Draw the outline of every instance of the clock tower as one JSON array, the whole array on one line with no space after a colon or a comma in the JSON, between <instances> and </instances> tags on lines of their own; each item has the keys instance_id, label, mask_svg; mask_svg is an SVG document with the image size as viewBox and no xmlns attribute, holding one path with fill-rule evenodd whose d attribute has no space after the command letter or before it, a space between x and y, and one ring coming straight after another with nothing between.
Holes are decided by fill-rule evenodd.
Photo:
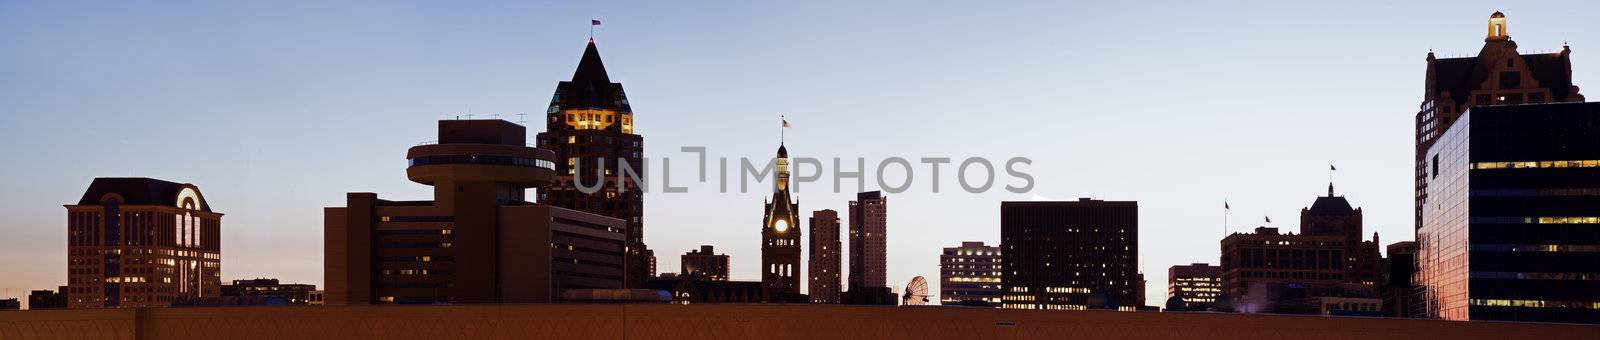
<instances>
[{"instance_id":1,"label":"clock tower","mask_svg":"<svg viewBox=\"0 0 1600 340\"><path fill-rule=\"evenodd\" d=\"M772 199L765 204L764 219L761 232L762 242L762 280L763 294L766 301L805 301L796 297L800 297L801 257L801 230L798 224L798 205L789 195L790 168L786 148L781 145L777 152L775 189Z\"/></svg>"}]
</instances>

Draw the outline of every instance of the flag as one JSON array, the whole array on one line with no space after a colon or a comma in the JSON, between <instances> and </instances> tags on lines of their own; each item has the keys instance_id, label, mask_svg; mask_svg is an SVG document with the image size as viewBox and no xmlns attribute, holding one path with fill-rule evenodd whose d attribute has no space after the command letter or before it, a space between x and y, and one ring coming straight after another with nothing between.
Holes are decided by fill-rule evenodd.
<instances>
[{"instance_id":1,"label":"flag","mask_svg":"<svg viewBox=\"0 0 1600 340\"><path fill-rule=\"evenodd\" d=\"M1265 220L1265 223L1271 223L1270 217L1266 216L1264 216Z\"/></svg>"},{"instance_id":2,"label":"flag","mask_svg":"<svg viewBox=\"0 0 1600 340\"><path fill-rule=\"evenodd\" d=\"M781 119L782 121L782 127L785 128L790 128L791 126L791 124L785 119Z\"/></svg>"},{"instance_id":3,"label":"flag","mask_svg":"<svg viewBox=\"0 0 1600 340\"><path fill-rule=\"evenodd\" d=\"M591 21L591 25L593 26L597 26L601 25L601 21L597 19L592 19Z\"/></svg>"},{"instance_id":4,"label":"flag","mask_svg":"<svg viewBox=\"0 0 1600 340\"><path fill-rule=\"evenodd\" d=\"M1332 171L1337 170L1335 166L1332 164L1330 164L1330 171Z\"/></svg>"},{"instance_id":5,"label":"flag","mask_svg":"<svg viewBox=\"0 0 1600 340\"><path fill-rule=\"evenodd\" d=\"M1225 201L1225 210L1231 210L1231 207L1228 202Z\"/></svg>"}]
</instances>

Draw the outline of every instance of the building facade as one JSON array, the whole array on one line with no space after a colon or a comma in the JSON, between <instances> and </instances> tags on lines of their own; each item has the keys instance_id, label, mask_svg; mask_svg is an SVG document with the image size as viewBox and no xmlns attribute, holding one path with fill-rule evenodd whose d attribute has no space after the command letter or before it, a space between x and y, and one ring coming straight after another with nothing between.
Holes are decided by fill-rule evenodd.
<instances>
[{"instance_id":1,"label":"building facade","mask_svg":"<svg viewBox=\"0 0 1600 340\"><path fill-rule=\"evenodd\" d=\"M65 205L68 215L68 308L167 307L180 298L216 296L220 293L220 220L223 214L214 211L195 185L148 178L96 178L76 205Z\"/></svg>"},{"instance_id":2,"label":"building facade","mask_svg":"<svg viewBox=\"0 0 1600 340\"><path fill-rule=\"evenodd\" d=\"M28 305L30 310L57 309L64 309L68 307L68 299L67 295L68 287L64 286L60 286L57 291L45 290L33 290L28 297Z\"/></svg>"},{"instance_id":3,"label":"building facade","mask_svg":"<svg viewBox=\"0 0 1600 340\"><path fill-rule=\"evenodd\" d=\"M691 250L680 257L681 272L677 275L696 280L723 281L729 280L730 257L725 254L716 254L712 245L703 245L697 250Z\"/></svg>"},{"instance_id":4,"label":"building facade","mask_svg":"<svg viewBox=\"0 0 1600 340\"><path fill-rule=\"evenodd\" d=\"M857 199L850 202L849 208L850 238L849 259L850 257L848 289L883 287L888 287L887 278L887 199L878 191L857 193Z\"/></svg>"},{"instance_id":5,"label":"building facade","mask_svg":"<svg viewBox=\"0 0 1600 340\"><path fill-rule=\"evenodd\" d=\"M552 185L540 188L538 202L546 205L591 213L624 220L626 224L626 274L628 287L643 287L645 278L651 277L649 253L643 239L643 190L638 179L643 175L643 137L636 133L634 117L622 84L611 81L591 37L571 80L559 82L547 109L547 130L537 135L537 146L554 152L556 172Z\"/></svg>"},{"instance_id":6,"label":"building facade","mask_svg":"<svg viewBox=\"0 0 1600 340\"><path fill-rule=\"evenodd\" d=\"M790 171L788 155L785 147L780 145L776 157L776 177L772 199L764 203L764 213L761 237L762 260L761 265L763 292L766 301L806 301L801 298L801 231L797 225L799 208L798 202L790 197Z\"/></svg>"},{"instance_id":7,"label":"building facade","mask_svg":"<svg viewBox=\"0 0 1600 340\"><path fill-rule=\"evenodd\" d=\"M1330 183L1327 196L1319 196L1310 207L1301 209L1302 234L1282 233L1275 227L1257 227L1254 233L1234 233L1224 238L1221 244L1223 291L1230 300L1226 302L1238 312L1262 313L1311 314L1321 309L1309 298L1324 297L1377 298L1375 287L1383 275L1382 259L1378 249L1378 237L1375 233L1371 241L1363 241L1362 209L1351 206L1345 197L1336 195Z\"/></svg>"},{"instance_id":8,"label":"building facade","mask_svg":"<svg viewBox=\"0 0 1600 340\"><path fill-rule=\"evenodd\" d=\"M1415 209L1415 228L1421 228L1423 224L1423 205L1427 198L1426 152L1436 141L1442 132L1452 126L1465 111L1472 107L1488 105L1507 105L1558 102L1583 102L1585 98L1571 80L1570 48L1564 44L1559 52L1522 54L1507 32L1507 17L1502 12L1494 12L1489 19L1484 44L1475 57L1451 58L1437 58L1431 50L1428 54L1424 97L1416 116Z\"/></svg>"},{"instance_id":9,"label":"building facade","mask_svg":"<svg viewBox=\"0 0 1600 340\"><path fill-rule=\"evenodd\" d=\"M951 305L997 307L1001 304L1002 287L1001 278L1001 247L986 245L980 241L962 242L961 246L943 248L940 258L940 295L939 300L941 305Z\"/></svg>"},{"instance_id":10,"label":"building facade","mask_svg":"<svg viewBox=\"0 0 1600 340\"><path fill-rule=\"evenodd\" d=\"M812 303L840 303L841 286L842 246L840 236L840 220L836 211L829 209L813 211L810 221L809 271L808 294Z\"/></svg>"},{"instance_id":11,"label":"building facade","mask_svg":"<svg viewBox=\"0 0 1600 340\"><path fill-rule=\"evenodd\" d=\"M1387 256L1385 263L1387 270L1384 277L1381 281L1380 291L1383 302L1382 312L1386 317L1412 318L1418 316L1419 306L1414 291L1413 277L1416 271L1416 254L1419 249L1416 241L1404 241L1394 243L1387 246L1386 251Z\"/></svg>"},{"instance_id":12,"label":"building facade","mask_svg":"<svg viewBox=\"0 0 1600 340\"><path fill-rule=\"evenodd\" d=\"M1419 286L1424 317L1444 319L1600 323L1600 234L1594 231L1600 227L1600 103L1559 103L1474 107L1447 129L1427 152L1428 192L1422 228L1417 230L1418 251L1415 284Z\"/></svg>"},{"instance_id":13,"label":"building facade","mask_svg":"<svg viewBox=\"0 0 1600 340\"><path fill-rule=\"evenodd\" d=\"M1077 201L1010 201L1001 203L1002 267L1002 308L1075 310L1090 309L1109 309L1132 310L1144 305L1141 275L1138 271L1138 206L1136 201L1108 201L1083 198Z\"/></svg>"},{"instance_id":14,"label":"building facade","mask_svg":"<svg viewBox=\"0 0 1600 340\"><path fill-rule=\"evenodd\" d=\"M307 284L283 284L278 279L268 278L259 278L255 279L234 280L229 284L223 284L221 288L222 296L229 297L275 296L290 304L308 304L311 300L311 293L317 290L315 285Z\"/></svg>"},{"instance_id":15,"label":"building facade","mask_svg":"<svg viewBox=\"0 0 1600 340\"><path fill-rule=\"evenodd\" d=\"M549 302L557 299L567 289L618 289L623 287L626 222L620 219L525 201L525 190L551 184L556 172L554 152L526 146L524 127L502 120L440 120L437 141L413 147L407 152L409 180L434 187L433 201L384 201L372 193L348 193L346 206L325 208L325 303L329 305L406 303L411 304L456 303Z\"/></svg>"},{"instance_id":16,"label":"building facade","mask_svg":"<svg viewBox=\"0 0 1600 340\"><path fill-rule=\"evenodd\" d=\"M1194 263L1189 265L1174 265L1169 268L1168 279L1168 297L1181 299L1183 311L1204 311L1213 309L1212 305L1222 293L1222 267L1210 265L1206 263Z\"/></svg>"}]
</instances>

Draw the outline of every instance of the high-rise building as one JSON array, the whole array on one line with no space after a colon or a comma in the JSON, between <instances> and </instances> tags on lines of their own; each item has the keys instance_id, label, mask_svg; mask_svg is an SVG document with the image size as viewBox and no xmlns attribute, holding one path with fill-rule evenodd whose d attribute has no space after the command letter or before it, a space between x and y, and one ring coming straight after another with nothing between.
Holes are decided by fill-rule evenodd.
<instances>
[{"instance_id":1,"label":"high-rise building","mask_svg":"<svg viewBox=\"0 0 1600 340\"><path fill-rule=\"evenodd\" d=\"M959 247L944 247L940 259L940 295L939 300L941 305L953 305L998 307L1001 303L1001 269L1001 251L999 247L986 245L980 241L961 242Z\"/></svg>"},{"instance_id":2,"label":"high-rise building","mask_svg":"<svg viewBox=\"0 0 1600 340\"><path fill-rule=\"evenodd\" d=\"M1437 140L1442 132L1452 126L1465 111L1474 106L1528 104L1555 102L1581 102L1585 100L1571 79L1570 48L1564 44L1559 52L1522 54L1507 32L1507 19L1503 13L1495 12L1489 18L1484 45L1475 57L1449 58L1436 58L1432 50L1426 55L1427 66L1424 97L1416 116L1415 207L1415 228L1421 228L1423 224L1423 205L1427 198L1426 152Z\"/></svg>"},{"instance_id":3,"label":"high-rise building","mask_svg":"<svg viewBox=\"0 0 1600 340\"><path fill-rule=\"evenodd\" d=\"M645 278L650 276L647 248L643 240L643 189L637 179L644 175L642 137L636 133L634 117L622 84L611 81L592 38L588 43L571 80L559 82L547 109L547 130L537 135L538 147L555 152L556 175L552 185L539 189L539 203L621 219L626 222L626 274L628 287L643 287ZM590 191L582 188L599 188Z\"/></svg>"},{"instance_id":4,"label":"high-rise building","mask_svg":"<svg viewBox=\"0 0 1600 340\"><path fill-rule=\"evenodd\" d=\"M325 303L330 304L549 302L560 298L567 289L623 289L626 222L620 219L525 201L525 190L549 185L556 176L554 152L526 146L524 126L497 120L447 120L438 122L438 140L409 148L407 174L409 180L433 187L433 200L415 201L380 200L374 193L348 193L346 206L325 208Z\"/></svg>"},{"instance_id":5,"label":"high-rise building","mask_svg":"<svg viewBox=\"0 0 1600 340\"><path fill-rule=\"evenodd\" d=\"M195 185L147 178L95 178L76 205L66 205L68 216L68 308L157 307L170 305L179 298L217 296L220 292L220 220L223 214L214 211Z\"/></svg>"},{"instance_id":6,"label":"high-rise building","mask_svg":"<svg viewBox=\"0 0 1600 340\"><path fill-rule=\"evenodd\" d=\"M725 281L729 280L730 257L725 254L716 254L712 245L701 245L698 250L692 250L681 256L681 270L679 276L694 280Z\"/></svg>"},{"instance_id":7,"label":"high-rise building","mask_svg":"<svg viewBox=\"0 0 1600 340\"><path fill-rule=\"evenodd\" d=\"M222 296L241 297L260 297L271 296L279 298L289 304L308 304L311 300L311 292L316 291L316 286L311 284L282 284L278 279L270 278L258 278L256 279L234 280L229 284L222 284Z\"/></svg>"},{"instance_id":8,"label":"high-rise building","mask_svg":"<svg viewBox=\"0 0 1600 340\"><path fill-rule=\"evenodd\" d=\"M647 277L655 277L657 274L657 260L654 251L650 249L643 249L643 257L647 260L646 272Z\"/></svg>"},{"instance_id":9,"label":"high-rise building","mask_svg":"<svg viewBox=\"0 0 1600 340\"><path fill-rule=\"evenodd\" d=\"M773 197L764 204L764 215L761 233L762 257L761 268L764 300L804 302L809 299L800 294L801 260L801 231L797 225L799 208L798 203L790 197L790 171L788 155L785 147L780 145L776 157L776 177Z\"/></svg>"},{"instance_id":10,"label":"high-rise building","mask_svg":"<svg viewBox=\"0 0 1600 340\"><path fill-rule=\"evenodd\" d=\"M813 211L810 219L809 276L808 293L812 303L839 303L841 290L842 245L840 238L840 220L836 211L828 209Z\"/></svg>"},{"instance_id":11,"label":"high-rise building","mask_svg":"<svg viewBox=\"0 0 1600 340\"><path fill-rule=\"evenodd\" d=\"M62 309L67 308L67 293L68 287L64 286L60 286L57 291L45 290L32 290L28 298L28 305L30 310L57 309Z\"/></svg>"},{"instance_id":12,"label":"high-rise building","mask_svg":"<svg viewBox=\"0 0 1600 340\"><path fill-rule=\"evenodd\" d=\"M1416 241L1404 241L1394 243L1387 246L1387 257L1384 262L1387 269L1379 287L1383 305L1382 310L1385 316L1391 317L1408 318L1417 317L1419 308L1415 297L1413 283L1418 245Z\"/></svg>"},{"instance_id":13,"label":"high-rise building","mask_svg":"<svg viewBox=\"0 0 1600 340\"><path fill-rule=\"evenodd\" d=\"M1181 299L1183 310L1190 311L1205 311L1211 309L1213 304L1222 292L1222 267L1210 265L1206 263L1195 263L1188 265L1174 265L1169 268L1168 279L1168 297Z\"/></svg>"},{"instance_id":14,"label":"high-rise building","mask_svg":"<svg viewBox=\"0 0 1600 340\"><path fill-rule=\"evenodd\" d=\"M1083 198L1077 201L1010 201L1001 203L1002 267L1002 308L1079 310L1086 309L1108 309L1133 310L1144 305L1138 263L1138 204L1134 201L1106 201Z\"/></svg>"},{"instance_id":15,"label":"high-rise building","mask_svg":"<svg viewBox=\"0 0 1600 340\"><path fill-rule=\"evenodd\" d=\"M1316 298L1377 298L1376 287L1383 271L1377 234L1371 241L1363 241L1362 209L1351 206L1345 197L1336 195L1330 183L1328 195L1317 197L1311 206L1301 210L1301 234L1281 233L1277 227L1259 227L1252 233L1235 233L1223 238L1221 245L1223 289L1236 311L1250 313L1312 314L1322 312Z\"/></svg>"},{"instance_id":16,"label":"high-rise building","mask_svg":"<svg viewBox=\"0 0 1600 340\"><path fill-rule=\"evenodd\" d=\"M888 287L886 275L887 263L887 199L878 191L857 193L857 199L850 202L849 209L850 236L848 288L853 290L858 287L865 288Z\"/></svg>"},{"instance_id":17,"label":"high-rise building","mask_svg":"<svg viewBox=\"0 0 1600 340\"><path fill-rule=\"evenodd\" d=\"M1462 115L1427 151L1428 190L1422 228L1417 230L1418 251L1415 284L1420 286L1424 317L1458 320L1483 320L1600 323L1600 232L1600 156L1600 103L1555 103L1474 107Z\"/></svg>"}]
</instances>

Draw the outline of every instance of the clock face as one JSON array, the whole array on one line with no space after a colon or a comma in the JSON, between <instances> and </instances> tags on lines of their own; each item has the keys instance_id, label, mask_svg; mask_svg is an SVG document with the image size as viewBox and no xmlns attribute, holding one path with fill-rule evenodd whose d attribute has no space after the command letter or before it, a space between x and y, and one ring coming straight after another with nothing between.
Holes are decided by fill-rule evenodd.
<instances>
[{"instance_id":1,"label":"clock face","mask_svg":"<svg viewBox=\"0 0 1600 340\"><path fill-rule=\"evenodd\" d=\"M774 222L774 229L779 232L783 232L787 230L789 226L786 220L779 219Z\"/></svg>"}]
</instances>

